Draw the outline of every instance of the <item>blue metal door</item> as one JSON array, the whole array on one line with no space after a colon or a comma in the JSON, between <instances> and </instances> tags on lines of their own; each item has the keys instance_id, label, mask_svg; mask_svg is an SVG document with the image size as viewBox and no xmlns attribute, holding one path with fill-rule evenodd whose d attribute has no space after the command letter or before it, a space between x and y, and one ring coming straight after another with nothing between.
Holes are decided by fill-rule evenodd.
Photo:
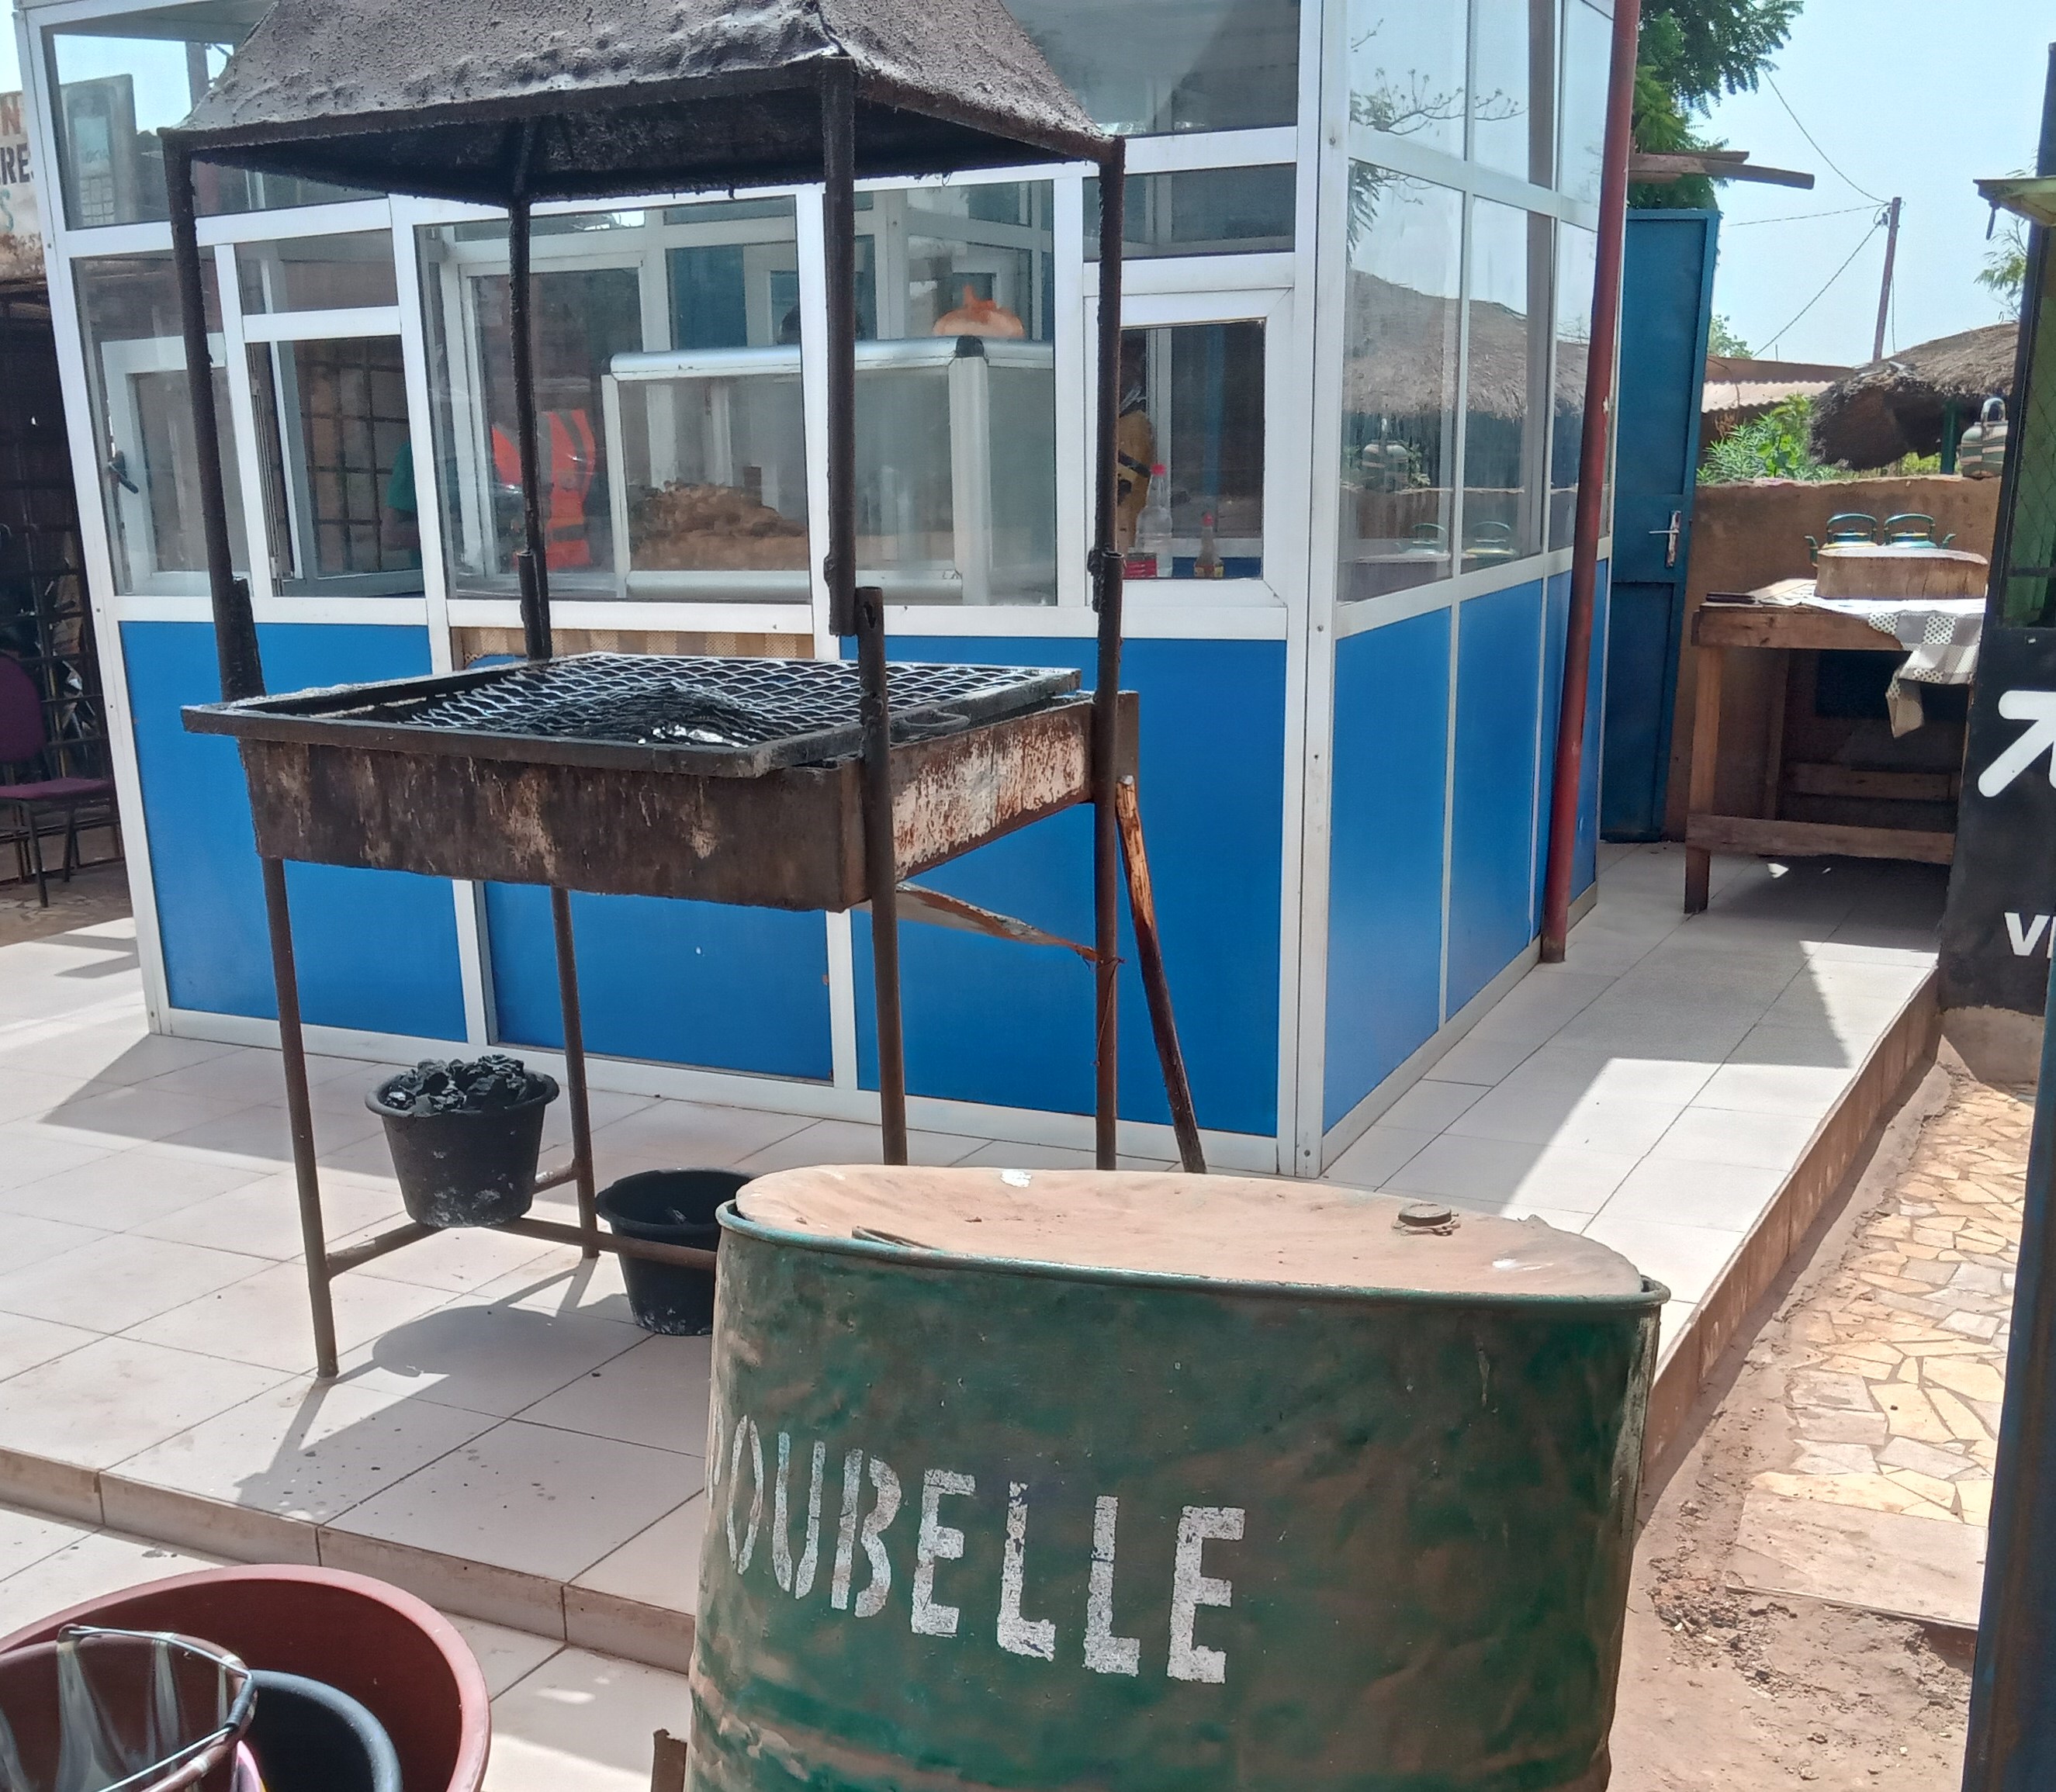
<instances>
[{"instance_id":1,"label":"blue metal door","mask_svg":"<svg viewBox=\"0 0 2056 1792\"><path fill-rule=\"evenodd\" d=\"M1601 833L1607 840L1654 840L1662 835L1680 651L1719 213L1715 212L1635 209L1628 214L1623 276L1613 552L1602 752Z\"/></svg>"}]
</instances>

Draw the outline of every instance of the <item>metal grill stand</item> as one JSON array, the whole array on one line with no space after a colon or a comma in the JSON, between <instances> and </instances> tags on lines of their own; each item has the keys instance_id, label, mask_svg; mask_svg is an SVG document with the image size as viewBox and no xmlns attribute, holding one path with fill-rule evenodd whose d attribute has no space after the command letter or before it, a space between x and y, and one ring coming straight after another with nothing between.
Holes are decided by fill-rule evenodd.
<instances>
[{"instance_id":1,"label":"metal grill stand","mask_svg":"<svg viewBox=\"0 0 2056 1792\"><path fill-rule=\"evenodd\" d=\"M867 904L872 928L883 1157L906 1162L907 1127L898 924L903 896L921 918L1080 952L1094 965L1097 1162L1117 1162L1119 898L1125 860L1142 975L1181 1158L1189 1171L1205 1167L1163 967L1133 778L1134 698L1120 690L1123 568L1115 536L1125 145L1098 133L996 0L766 0L757 34L692 30L674 9L618 0L611 19L550 18L551 0L445 0L435 33L394 0L279 0L164 149L223 703L187 710L188 727L239 737L260 854L318 1373L336 1374L333 1278L432 1234L412 1224L332 1252L326 1242L284 865L287 857L547 884L551 892L573 1159L537 1187L576 1182L578 1226L524 1217L500 1230L668 1263L713 1268L714 1255L599 1232L570 888L836 909ZM480 718L503 671L267 700L249 589L232 572L196 226L193 164L201 159L338 183L504 204L509 214L512 345L525 538L516 560L529 680L553 658L542 470L535 421L530 215L536 200L803 179L809 157L824 179L828 348L828 598L832 631L856 642L859 754L796 764L789 729L722 769L689 765L692 734L623 743L581 723L532 737ZM860 173L927 174L1032 160L1097 162L1102 197L1093 596L1097 614L1097 682L1089 706L1041 690L1024 710L954 717L931 738L896 740L881 592L857 587L855 518L856 180ZM1086 949L900 880L1078 801L1093 805L1094 943ZM441 94L445 43L519 41L520 57L468 59L464 93ZM564 43L583 61L579 85L550 79ZM520 31L501 16L508 5L532 16ZM623 850L632 821L642 853Z\"/></svg>"}]
</instances>

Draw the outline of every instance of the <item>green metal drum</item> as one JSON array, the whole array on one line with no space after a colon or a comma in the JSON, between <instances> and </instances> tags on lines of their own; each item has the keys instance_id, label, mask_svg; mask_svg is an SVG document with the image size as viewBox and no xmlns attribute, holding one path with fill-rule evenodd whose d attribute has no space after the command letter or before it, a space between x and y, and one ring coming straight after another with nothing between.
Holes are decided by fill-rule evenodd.
<instances>
[{"instance_id":1,"label":"green metal drum","mask_svg":"<svg viewBox=\"0 0 2056 1792\"><path fill-rule=\"evenodd\" d=\"M694 1675L693 1784L702 1792L800 1787L862 1792L1121 1787L1136 1792L1525 1792L1605 1786L1644 1419L1664 1292L1605 1248L1541 1224L1449 1213L1340 1189L1223 1177L865 1168L796 1171L757 1181L726 1212L714 1337L710 1495Z\"/></svg>"}]
</instances>

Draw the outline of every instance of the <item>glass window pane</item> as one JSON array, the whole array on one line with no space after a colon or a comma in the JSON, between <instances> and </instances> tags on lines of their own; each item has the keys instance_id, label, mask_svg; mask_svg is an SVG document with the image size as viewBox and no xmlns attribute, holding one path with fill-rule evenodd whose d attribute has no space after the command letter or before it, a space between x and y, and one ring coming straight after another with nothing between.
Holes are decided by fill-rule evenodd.
<instances>
[{"instance_id":1,"label":"glass window pane","mask_svg":"<svg viewBox=\"0 0 2056 1792\"><path fill-rule=\"evenodd\" d=\"M241 303L247 314L397 305L397 299L390 233L377 231L241 244L236 251Z\"/></svg>"},{"instance_id":2,"label":"glass window pane","mask_svg":"<svg viewBox=\"0 0 2056 1792\"><path fill-rule=\"evenodd\" d=\"M1556 286L1556 364L1551 457L1552 482L1548 544L1552 550L1573 544L1595 270L1596 237L1590 229L1561 224L1558 230Z\"/></svg>"},{"instance_id":3,"label":"glass window pane","mask_svg":"<svg viewBox=\"0 0 2056 1792\"><path fill-rule=\"evenodd\" d=\"M249 354L269 549L275 580L280 591L358 595L421 589L417 498L401 344L395 336L251 346Z\"/></svg>"},{"instance_id":4,"label":"glass window pane","mask_svg":"<svg viewBox=\"0 0 2056 1792\"><path fill-rule=\"evenodd\" d=\"M1133 579L1259 579L1263 572L1264 326L1252 320L1126 330L1122 338L1123 413L1120 429L1119 540Z\"/></svg>"},{"instance_id":5,"label":"glass window pane","mask_svg":"<svg viewBox=\"0 0 2056 1792\"><path fill-rule=\"evenodd\" d=\"M1291 251L1295 241L1296 170L1290 165L1216 169L1128 177L1123 220L1124 254L1129 259L1204 254L1284 252ZM1087 259L1098 259L1099 181L1090 178L1085 183L1085 245Z\"/></svg>"},{"instance_id":6,"label":"glass window pane","mask_svg":"<svg viewBox=\"0 0 2056 1792\"><path fill-rule=\"evenodd\" d=\"M1611 53L1611 19L1587 0L1565 0L1561 113L1560 191L1592 204L1599 197Z\"/></svg>"},{"instance_id":7,"label":"glass window pane","mask_svg":"<svg viewBox=\"0 0 2056 1792\"><path fill-rule=\"evenodd\" d=\"M1466 0L1353 0L1348 22L1351 120L1355 125L1406 136L1457 155L1463 153L1465 106Z\"/></svg>"},{"instance_id":8,"label":"glass window pane","mask_svg":"<svg viewBox=\"0 0 2056 1792\"><path fill-rule=\"evenodd\" d=\"M1537 507L1547 405L1541 383L1548 378L1551 239L1550 220L1481 199L1473 203L1469 277L1463 564L1467 571L1528 555L1539 549L1540 532Z\"/></svg>"},{"instance_id":9,"label":"glass window pane","mask_svg":"<svg viewBox=\"0 0 2056 1792\"><path fill-rule=\"evenodd\" d=\"M878 192L859 223L860 243L870 247L859 274L860 346L857 374L859 576L884 587L889 602L1052 603L1055 601L1055 421L1053 184L1038 182Z\"/></svg>"},{"instance_id":10,"label":"glass window pane","mask_svg":"<svg viewBox=\"0 0 2056 1792\"><path fill-rule=\"evenodd\" d=\"M1097 122L1130 135L1233 129L1292 124L1297 113L1299 0L1008 0L1009 8Z\"/></svg>"},{"instance_id":11,"label":"glass window pane","mask_svg":"<svg viewBox=\"0 0 2056 1792\"><path fill-rule=\"evenodd\" d=\"M615 355L646 348L639 212L636 227L579 230L571 219L538 220L533 275L536 427L544 484L544 520L552 594L570 597L616 592L603 386ZM506 225L493 222L421 229L418 236L437 453L437 487L451 589L460 595L512 595L516 588L512 556L523 544L519 442L512 386Z\"/></svg>"},{"instance_id":12,"label":"glass window pane","mask_svg":"<svg viewBox=\"0 0 2056 1792\"><path fill-rule=\"evenodd\" d=\"M783 198L539 218L536 242L536 391L553 595L803 602L808 598L807 476L801 394L795 204ZM519 457L514 428L504 222L425 229L419 235L440 496L453 589L508 594L522 531ZM663 287L650 291L650 269L662 270Z\"/></svg>"},{"instance_id":13,"label":"glass window pane","mask_svg":"<svg viewBox=\"0 0 2056 1792\"><path fill-rule=\"evenodd\" d=\"M1366 164L1352 164L1346 298L1340 595L1343 600L1374 596L1449 576L1463 202L1457 192Z\"/></svg>"},{"instance_id":14,"label":"glass window pane","mask_svg":"<svg viewBox=\"0 0 2056 1792\"><path fill-rule=\"evenodd\" d=\"M207 564L185 355L172 257L168 252L82 259L74 263L97 450L117 584L125 593L192 593L205 591ZM247 561L212 262L203 263L215 366L215 398L230 535L236 567L247 571Z\"/></svg>"},{"instance_id":15,"label":"glass window pane","mask_svg":"<svg viewBox=\"0 0 2056 1792\"><path fill-rule=\"evenodd\" d=\"M1556 0L1477 0L1471 103L1473 160L1544 186L1552 184L1552 132Z\"/></svg>"},{"instance_id":16,"label":"glass window pane","mask_svg":"<svg viewBox=\"0 0 2056 1792\"><path fill-rule=\"evenodd\" d=\"M267 0L204 0L204 3L133 12L52 28L47 34L59 115L58 139L66 219L75 227L164 220L168 215L160 132L182 121L223 68L230 53L267 8ZM328 186L203 164L195 170L198 208L203 213L229 212L318 203L358 196Z\"/></svg>"}]
</instances>

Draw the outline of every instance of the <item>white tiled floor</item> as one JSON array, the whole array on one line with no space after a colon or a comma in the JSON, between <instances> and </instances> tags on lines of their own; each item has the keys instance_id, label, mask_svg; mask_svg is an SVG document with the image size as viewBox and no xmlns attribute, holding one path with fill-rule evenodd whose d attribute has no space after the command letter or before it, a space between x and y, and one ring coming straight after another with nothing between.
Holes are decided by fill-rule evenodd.
<instances>
[{"instance_id":1,"label":"white tiled floor","mask_svg":"<svg viewBox=\"0 0 2056 1792\"><path fill-rule=\"evenodd\" d=\"M100 1511L202 1549L322 1559L388 1574L445 1603L579 1642L644 1652L690 1601L702 1499L706 1342L647 1338L631 1323L616 1264L499 1234L453 1234L378 1260L336 1284L342 1378L314 1384L275 1054L147 1034L125 924L0 948L0 1494ZM1607 853L1600 907L1575 932L1568 965L1534 971L1340 1157L1329 1178L1549 1221L1604 1239L1672 1286L1670 1334L1703 1296L1888 1024L1929 971L1941 880L1915 867L1720 864L1715 907L1683 920L1679 855L1656 848ZM495 1790L647 1783L646 1703L683 1716L667 1677L569 1649L530 1659L504 1637L493 1645L508 1674ZM682 1161L756 1169L875 1154L874 1128L690 1102L596 1095L597 1157L607 1175ZM378 1066L311 1061L330 1232L338 1239L390 1222L400 1205L362 1096ZM98 1574L172 1572L182 1558L48 1521L0 1520L0 1617ZM924 1133L915 1153L927 1161L1073 1165L1085 1154ZM633 1720L601 1737L578 1700L601 1683Z\"/></svg>"},{"instance_id":2,"label":"white tiled floor","mask_svg":"<svg viewBox=\"0 0 2056 1792\"><path fill-rule=\"evenodd\" d=\"M1930 973L1945 880L1929 868L1846 861L1803 862L1787 868L1737 860L1716 861L1714 905L1698 918L1681 915L1682 854L1674 848L1605 849L1599 906L1574 931L1566 965L1536 968L1335 1162L1328 1177L1439 1198L1473 1210L1541 1217L1613 1244L1672 1288L1667 1342L1700 1301L1837 1103L1874 1045Z\"/></svg>"}]
</instances>

